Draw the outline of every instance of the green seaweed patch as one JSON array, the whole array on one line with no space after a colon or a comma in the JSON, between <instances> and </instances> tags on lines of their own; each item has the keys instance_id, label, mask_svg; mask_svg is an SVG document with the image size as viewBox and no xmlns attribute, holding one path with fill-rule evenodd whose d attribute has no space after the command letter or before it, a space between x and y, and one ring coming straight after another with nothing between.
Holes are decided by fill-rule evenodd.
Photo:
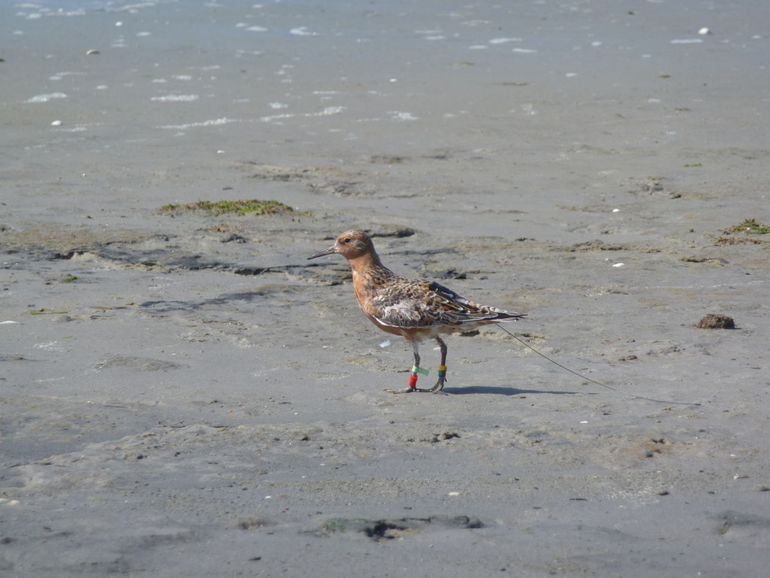
<instances>
[{"instance_id":1,"label":"green seaweed patch","mask_svg":"<svg viewBox=\"0 0 770 578\"><path fill-rule=\"evenodd\" d=\"M62 283L73 283L77 282L79 279L78 275L69 274L64 277L61 280Z\"/></svg>"},{"instance_id":2,"label":"green seaweed patch","mask_svg":"<svg viewBox=\"0 0 770 578\"><path fill-rule=\"evenodd\" d=\"M764 225L760 223L754 218L744 219L742 223L731 227L725 230L725 233L732 234L743 233L763 235L766 234L770 234L770 226Z\"/></svg>"},{"instance_id":3,"label":"green seaweed patch","mask_svg":"<svg viewBox=\"0 0 770 578\"><path fill-rule=\"evenodd\" d=\"M250 200L236 200L202 201L186 204L168 204L161 207L160 212L166 214L178 214L186 212L202 212L217 216L225 214L231 214L243 216L248 215L267 215L293 213L294 209L286 204L273 200L263 200L254 199Z\"/></svg>"}]
</instances>

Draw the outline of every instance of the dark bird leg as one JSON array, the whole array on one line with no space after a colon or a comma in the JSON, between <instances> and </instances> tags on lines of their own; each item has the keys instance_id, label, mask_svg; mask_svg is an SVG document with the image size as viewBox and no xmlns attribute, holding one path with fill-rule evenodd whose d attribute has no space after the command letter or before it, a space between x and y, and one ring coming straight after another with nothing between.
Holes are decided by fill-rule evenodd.
<instances>
[{"instance_id":1,"label":"dark bird leg","mask_svg":"<svg viewBox=\"0 0 770 578\"><path fill-rule=\"evenodd\" d=\"M419 346L417 341L413 341L412 344L413 348L414 364L415 369L420 367L420 363Z\"/></svg>"},{"instance_id":2,"label":"dark bird leg","mask_svg":"<svg viewBox=\"0 0 770 578\"><path fill-rule=\"evenodd\" d=\"M446 364L447 353L448 349L446 344L440 337L436 336L435 339L439 344L441 355L441 360L438 369L438 380L435 385L431 388L430 392L437 393L442 391L446 380L446 373L447 369Z\"/></svg>"},{"instance_id":3,"label":"dark bird leg","mask_svg":"<svg viewBox=\"0 0 770 578\"><path fill-rule=\"evenodd\" d=\"M410 373L409 380L409 384L406 389L392 390L387 390L394 394L403 393L409 393L419 391L427 391L429 390L420 389L416 387L418 376L418 371L425 371L420 369L420 363L419 346L418 341L412 341L414 361L414 365Z\"/></svg>"}]
</instances>

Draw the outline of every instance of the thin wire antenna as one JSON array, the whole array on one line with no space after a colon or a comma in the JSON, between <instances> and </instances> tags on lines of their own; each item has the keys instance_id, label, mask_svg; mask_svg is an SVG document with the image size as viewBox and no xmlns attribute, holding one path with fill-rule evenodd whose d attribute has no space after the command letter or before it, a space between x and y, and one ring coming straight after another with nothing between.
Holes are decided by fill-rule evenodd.
<instances>
[{"instance_id":1,"label":"thin wire antenna","mask_svg":"<svg viewBox=\"0 0 770 578\"><path fill-rule=\"evenodd\" d=\"M636 399L665 404L680 405L700 406L701 404L697 402L683 402L657 399L638 395L629 395L612 386L589 377L574 370L558 362L547 355L541 352L525 341L507 329L499 323L496 323L497 326L525 347L560 368L584 380L601 387L625 396L631 399Z\"/></svg>"}]
</instances>

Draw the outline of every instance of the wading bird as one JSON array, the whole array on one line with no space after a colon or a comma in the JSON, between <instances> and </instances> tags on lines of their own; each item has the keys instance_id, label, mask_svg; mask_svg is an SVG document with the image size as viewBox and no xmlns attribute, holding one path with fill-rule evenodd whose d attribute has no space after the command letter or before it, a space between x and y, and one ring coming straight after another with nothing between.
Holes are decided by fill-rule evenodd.
<instances>
[{"instance_id":1,"label":"wading bird","mask_svg":"<svg viewBox=\"0 0 770 578\"><path fill-rule=\"evenodd\" d=\"M421 391L440 392L446 381L446 371L447 345L440 335L469 330L481 325L517 320L523 318L525 314L512 313L489 306L479 305L461 296L450 289L435 282L408 279L397 275L383 265L369 236L363 231L351 230L340 235L332 246L310 257L312 259L336 253L346 258L351 266L355 294L360 308L373 323L385 332L403 337L413 346L414 362L410 375L408 388L394 391L400 393ZM437 383L430 389L417 388L418 373L427 375L428 371L420 367L419 343L428 338L434 338L439 346L441 354Z\"/></svg>"}]
</instances>

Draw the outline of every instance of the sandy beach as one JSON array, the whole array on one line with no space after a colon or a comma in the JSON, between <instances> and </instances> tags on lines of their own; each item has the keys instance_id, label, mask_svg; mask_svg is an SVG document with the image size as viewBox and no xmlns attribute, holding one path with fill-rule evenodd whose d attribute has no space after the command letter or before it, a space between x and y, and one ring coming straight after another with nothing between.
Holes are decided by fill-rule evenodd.
<instances>
[{"instance_id":1,"label":"sandy beach","mask_svg":"<svg viewBox=\"0 0 770 578\"><path fill-rule=\"evenodd\" d=\"M212 2L49 1L0 4L0 575L11 577L407 576L438 578L485 576L759 577L770 563L770 184L769 7L766 2L651 1L487 2L220 1ZM433 279L476 301L528 315L509 327L523 341L604 387L565 372L493 326L473 336L450 336L446 395L392 395L384 390L406 386L413 355L407 342L376 330L355 305L348 265L338 256L306 261L351 227L369 231L385 264L401 275ZM222 213L193 207L193 202L275 199L288 208L271 215ZM730 316L736 329L697 328L707 313ZM438 352L425 343L422 363L435 379Z\"/></svg>"}]
</instances>

